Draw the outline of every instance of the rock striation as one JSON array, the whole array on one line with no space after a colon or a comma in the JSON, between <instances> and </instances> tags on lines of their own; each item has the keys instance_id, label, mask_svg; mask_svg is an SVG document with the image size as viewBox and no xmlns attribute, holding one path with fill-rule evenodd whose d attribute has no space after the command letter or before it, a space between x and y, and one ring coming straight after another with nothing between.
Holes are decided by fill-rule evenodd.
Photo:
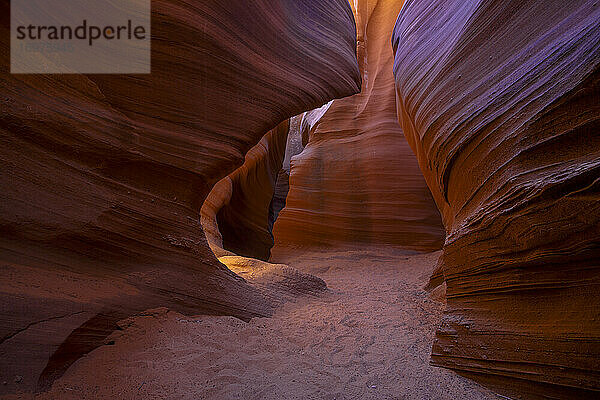
<instances>
[{"instance_id":1,"label":"rock striation","mask_svg":"<svg viewBox=\"0 0 600 400\"><path fill-rule=\"evenodd\" d=\"M18 390L45 389L79 357L97 347L115 327L115 321L145 309L161 306L187 313L229 314L244 319L271 313L272 306L259 291L218 262L207 243L198 218L200 208L214 184L241 165L248 150L281 121L334 99L358 92L361 80L356 61L355 23L346 0L262 0L204 1L152 0L152 73L148 75L9 75L9 3L3 1L0 48L0 102L0 265L3 277L0 283L0 372L7 385L0 386L0 394Z\"/></svg>"},{"instance_id":2,"label":"rock striation","mask_svg":"<svg viewBox=\"0 0 600 400\"><path fill-rule=\"evenodd\" d=\"M300 246L393 245L421 251L440 249L444 234L438 211L420 171L415 157L403 136L396 114L394 79L392 72L393 60L390 38L396 17L402 6L402 1L388 0L368 1L359 0L352 3L357 23L359 63L363 80L362 93L340 100L336 100L320 109L306 114L302 126L303 141L306 146L302 153L292 158L289 193L284 208L275 224L274 231L277 248Z\"/></svg>"},{"instance_id":3,"label":"rock striation","mask_svg":"<svg viewBox=\"0 0 600 400\"><path fill-rule=\"evenodd\" d=\"M201 212L202 224L212 250L218 257L227 253L268 261L273 243L271 216L271 206L279 174L284 160L290 122L286 120L270 131L246 154L244 164L215 185L202 207Z\"/></svg>"},{"instance_id":4,"label":"rock striation","mask_svg":"<svg viewBox=\"0 0 600 400\"><path fill-rule=\"evenodd\" d=\"M553 398L590 398L600 396L600 134L600 7L596 1L502 1L420 0L407 2L398 17L393 36L398 117L442 215L447 236L435 284L445 281L447 288L447 308L433 345L433 364L450 368L528 396L549 396Z\"/></svg>"}]
</instances>

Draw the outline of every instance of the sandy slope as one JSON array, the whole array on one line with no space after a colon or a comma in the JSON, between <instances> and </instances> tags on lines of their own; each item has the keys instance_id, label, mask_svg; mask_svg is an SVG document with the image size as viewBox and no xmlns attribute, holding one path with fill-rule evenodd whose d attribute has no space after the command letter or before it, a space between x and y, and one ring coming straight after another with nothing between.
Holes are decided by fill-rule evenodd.
<instances>
[{"instance_id":1,"label":"sandy slope","mask_svg":"<svg viewBox=\"0 0 600 400\"><path fill-rule=\"evenodd\" d=\"M230 317L187 317L162 309L122 322L124 330L113 335L114 345L102 346L80 360L55 384L50 392L36 397L40 399L378 399L493 399L497 397L482 387L450 371L429 366L429 358L434 328L444 305L434 301L421 289L432 270L438 253L413 256L391 251L361 251L314 253L293 258L275 254L276 261L285 262L303 271L318 275L326 281L330 289L324 296L300 299L286 304L271 318L254 319L249 324Z\"/></svg>"}]
</instances>

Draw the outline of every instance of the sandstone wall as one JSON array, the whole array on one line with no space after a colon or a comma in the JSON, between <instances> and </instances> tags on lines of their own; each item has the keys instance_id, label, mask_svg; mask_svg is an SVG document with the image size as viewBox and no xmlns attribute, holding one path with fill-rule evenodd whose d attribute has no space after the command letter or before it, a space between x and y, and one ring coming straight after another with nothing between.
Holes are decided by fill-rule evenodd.
<instances>
[{"instance_id":1,"label":"sandstone wall","mask_svg":"<svg viewBox=\"0 0 600 400\"><path fill-rule=\"evenodd\" d=\"M265 133L290 116L359 91L360 78L355 55L355 28L350 7L345 0L261 0L203 1L152 0L152 74L143 75L9 75L9 2L2 2L0 30L0 103L0 262L3 278L0 283L0 370L7 385L0 385L0 394L18 389L44 389L79 357L101 343L114 328L116 320L148 308L164 306L186 313L218 313L247 318L271 313L271 304L255 289L219 263L208 246L198 219L200 208L213 185L243 163L244 155Z\"/></svg>"},{"instance_id":2,"label":"sandstone wall","mask_svg":"<svg viewBox=\"0 0 600 400\"><path fill-rule=\"evenodd\" d=\"M444 234L438 212L413 154L404 137L396 115L394 80L392 72L393 58L390 39L396 17L402 6L402 1L388 0L369 1L360 0L352 2L358 27L358 56L363 80L362 93L334 102L328 108L307 115L308 120L303 129L303 139L307 145L303 152L292 159L289 194L284 208L275 224L274 233L277 247L302 246L339 246L369 244L394 245L420 251L438 249L442 243Z\"/></svg>"},{"instance_id":3,"label":"sandstone wall","mask_svg":"<svg viewBox=\"0 0 600 400\"><path fill-rule=\"evenodd\" d=\"M596 1L463 1L409 0L400 14L393 34L398 117L439 208L448 234L440 265L440 273L447 285L447 308L433 348L433 364L477 375L481 379L536 396L541 394L567 398L592 398L600 392L600 73L600 8Z\"/></svg>"},{"instance_id":4,"label":"sandstone wall","mask_svg":"<svg viewBox=\"0 0 600 400\"><path fill-rule=\"evenodd\" d=\"M283 166L290 122L286 120L270 131L246 155L243 165L217 183L208 196L201 210L202 224L209 243L214 253L219 256L227 253L264 260L268 260L273 243L270 220L271 207L279 172Z\"/></svg>"}]
</instances>

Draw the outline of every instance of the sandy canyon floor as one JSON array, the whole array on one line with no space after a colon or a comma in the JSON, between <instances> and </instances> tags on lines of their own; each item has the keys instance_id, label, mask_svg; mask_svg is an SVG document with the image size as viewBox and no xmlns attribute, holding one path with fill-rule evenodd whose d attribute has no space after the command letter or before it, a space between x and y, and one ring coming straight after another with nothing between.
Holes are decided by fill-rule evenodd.
<instances>
[{"instance_id":1,"label":"sandy canyon floor","mask_svg":"<svg viewBox=\"0 0 600 400\"><path fill-rule=\"evenodd\" d=\"M501 398L481 386L448 370L429 366L429 358L433 332L445 306L422 289L433 270L438 254L410 255L399 251L370 249L344 252L307 253L291 257L275 253L274 259L320 277L327 282L329 290L320 296L300 298L281 307L272 318L256 318L247 323L231 317L196 316L188 317L164 309L154 310L121 323L124 329L113 334L114 343L100 347L76 362L49 392L37 395L36 399L384 399L494 399Z\"/></svg>"}]
</instances>

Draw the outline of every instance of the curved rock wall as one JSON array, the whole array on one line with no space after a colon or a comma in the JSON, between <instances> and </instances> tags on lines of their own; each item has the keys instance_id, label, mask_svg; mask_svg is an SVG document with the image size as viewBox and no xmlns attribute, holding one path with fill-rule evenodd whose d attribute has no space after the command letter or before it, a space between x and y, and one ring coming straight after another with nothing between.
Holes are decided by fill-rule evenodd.
<instances>
[{"instance_id":1,"label":"curved rock wall","mask_svg":"<svg viewBox=\"0 0 600 400\"><path fill-rule=\"evenodd\" d=\"M114 321L141 310L164 305L182 312L231 314L245 319L271 313L271 304L257 291L218 262L208 246L198 220L199 209L214 184L243 163L245 153L269 130L285 119L333 99L357 92L361 83L355 55L355 28L350 7L345 0L260 0L206 1L152 0L152 74L146 75L9 75L9 3L2 1L0 84L2 110L0 120L0 258L3 277L0 284L0 368L5 385L0 385L0 394L18 389L45 388L82 354L92 350L115 328Z\"/></svg>"},{"instance_id":2,"label":"curved rock wall","mask_svg":"<svg viewBox=\"0 0 600 400\"><path fill-rule=\"evenodd\" d=\"M440 269L447 285L447 308L433 348L433 363L478 376L485 381L502 384L532 396L541 394L565 398L589 398L600 395L600 180L600 7L596 1L505 1L417 0L407 2L398 19L393 36L399 119L442 214L447 234Z\"/></svg>"},{"instance_id":3,"label":"curved rock wall","mask_svg":"<svg viewBox=\"0 0 600 400\"><path fill-rule=\"evenodd\" d=\"M292 159L289 194L284 208L275 224L274 231L277 249L292 246L341 246L358 243L369 244L396 245L415 250L432 250L441 247L444 233L437 210L414 156L403 135L396 116L394 80L392 72L393 60L390 38L396 17L403 3L399 0L358 1L353 2L358 29L358 55L363 81L362 93L334 102L328 107L307 115L308 120L304 123L303 138L309 140L303 152Z\"/></svg>"},{"instance_id":4,"label":"curved rock wall","mask_svg":"<svg viewBox=\"0 0 600 400\"><path fill-rule=\"evenodd\" d=\"M233 254L268 261L273 243L270 221L270 207L273 199L276 183L284 160L290 120L286 120L270 131L246 155L244 164L215 185L201 209L202 224L210 246L217 257L227 254Z\"/></svg>"}]
</instances>

